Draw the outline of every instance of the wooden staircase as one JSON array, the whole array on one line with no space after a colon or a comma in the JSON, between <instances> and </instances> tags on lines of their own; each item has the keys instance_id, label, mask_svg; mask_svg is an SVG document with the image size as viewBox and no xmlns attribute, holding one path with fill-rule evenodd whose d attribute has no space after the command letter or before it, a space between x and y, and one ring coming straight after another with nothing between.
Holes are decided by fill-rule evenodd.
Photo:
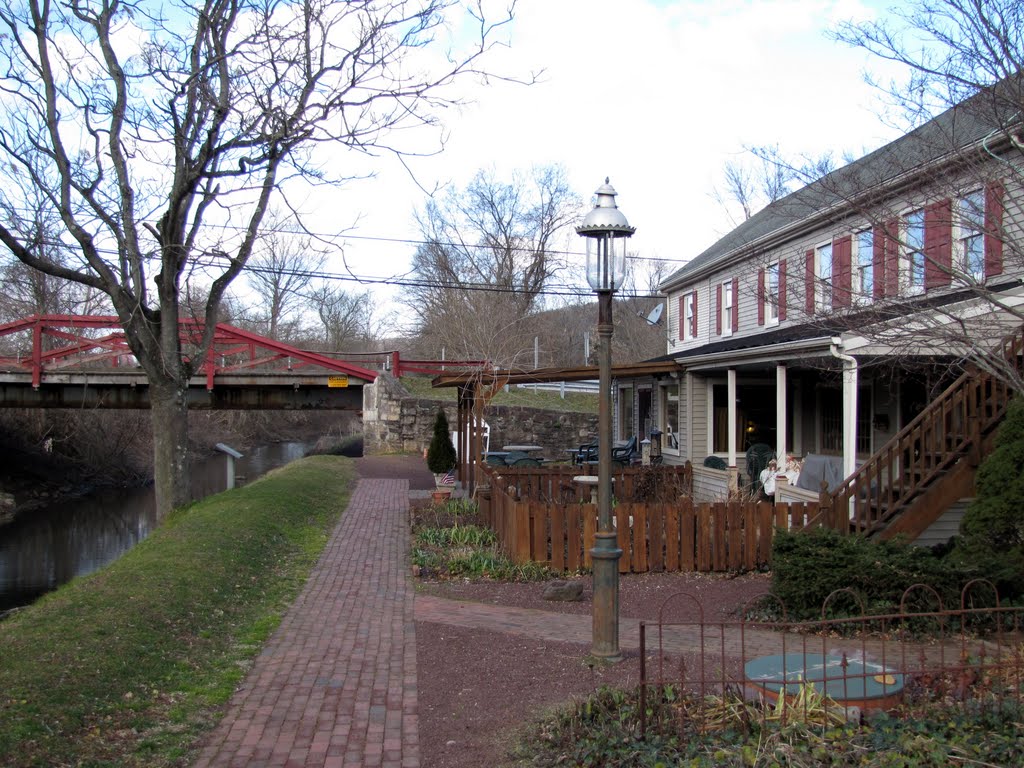
<instances>
[{"instance_id":1,"label":"wooden staircase","mask_svg":"<svg viewBox=\"0 0 1024 768\"><path fill-rule=\"evenodd\" d=\"M930 526L958 499L972 495L976 468L991 449L996 429L1004 417L1012 390L1004 380L975 368L966 372L830 494L823 493L821 511L807 527L824 525L845 532L853 532L885 539L902 534L913 540ZM1024 347L1023 327L1001 344L1002 357L1018 371L1022 371L1021 356Z\"/></svg>"}]
</instances>

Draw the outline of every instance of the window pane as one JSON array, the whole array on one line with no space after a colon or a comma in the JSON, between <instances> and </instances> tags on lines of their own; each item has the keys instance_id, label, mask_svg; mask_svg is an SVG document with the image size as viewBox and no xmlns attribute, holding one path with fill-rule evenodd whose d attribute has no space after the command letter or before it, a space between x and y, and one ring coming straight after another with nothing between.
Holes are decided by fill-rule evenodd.
<instances>
[{"instance_id":1,"label":"window pane","mask_svg":"<svg viewBox=\"0 0 1024 768\"><path fill-rule=\"evenodd\" d=\"M905 220L906 228L905 238L909 265L909 284L913 287L920 287L924 285L925 262L924 257L924 210L919 210L908 214Z\"/></svg>"},{"instance_id":2,"label":"window pane","mask_svg":"<svg viewBox=\"0 0 1024 768\"><path fill-rule=\"evenodd\" d=\"M830 307L832 295L831 285L832 279L832 245L828 244L817 248L817 259L816 272L819 282L816 288L817 306L820 311L825 311Z\"/></svg>"},{"instance_id":3,"label":"window pane","mask_svg":"<svg viewBox=\"0 0 1024 768\"><path fill-rule=\"evenodd\" d=\"M857 259L859 283L859 292L865 297L871 297L873 293L873 259L874 239L872 230L864 230L857 234Z\"/></svg>"},{"instance_id":4,"label":"window pane","mask_svg":"<svg viewBox=\"0 0 1024 768\"><path fill-rule=\"evenodd\" d=\"M966 272L976 278L981 278L984 274L984 241L983 237L984 223L984 196L981 191L976 191L958 200L958 210L962 267Z\"/></svg>"}]
</instances>

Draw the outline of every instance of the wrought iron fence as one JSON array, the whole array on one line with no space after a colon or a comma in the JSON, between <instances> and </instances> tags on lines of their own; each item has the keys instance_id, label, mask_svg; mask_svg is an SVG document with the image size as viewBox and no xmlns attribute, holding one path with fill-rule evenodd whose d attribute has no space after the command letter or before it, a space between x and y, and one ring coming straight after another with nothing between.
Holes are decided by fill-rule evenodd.
<instances>
[{"instance_id":1,"label":"wrought iron fence","mask_svg":"<svg viewBox=\"0 0 1024 768\"><path fill-rule=\"evenodd\" d=\"M856 592L846 589L833 592L822 605L820 620L788 621L786 606L774 596L762 595L740 607L740 616L773 616L717 623L704 621L704 606L694 594L682 592L667 597L655 623L640 623L640 731L701 728L720 720L719 711L732 707L732 726L746 728L755 718L785 722L790 719L825 727L860 718L874 711L900 712L923 706L982 709L1003 707L1009 700L1020 706L1024 684L1024 606L1002 606L996 589L989 581L975 580L962 589L959 607L946 609L936 589L919 583L907 589L894 613L868 614ZM834 617L840 607L854 608L853 615ZM672 619L683 613L687 620Z\"/></svg>"}]
</instances>

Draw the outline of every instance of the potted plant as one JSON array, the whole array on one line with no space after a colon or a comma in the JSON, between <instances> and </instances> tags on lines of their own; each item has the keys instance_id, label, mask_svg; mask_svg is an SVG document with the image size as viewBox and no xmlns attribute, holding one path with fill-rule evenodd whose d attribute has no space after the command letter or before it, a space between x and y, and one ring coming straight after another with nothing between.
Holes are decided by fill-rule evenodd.
<instances>
[{"instance_id":1,"label":"potted plant","mask_svg":"<svg viewBox=\"0 0 1024 768\"><path fill-rule=\"evenodd\" d=\"M457 459L456 451L450 436L448 421L443 408L439 408L435 419L432 438L427 451L427 464L430 471L434 474L436 484L438 489L448 488L449 490L454 487L454 470Z\"/></svg>"}]
</instances>

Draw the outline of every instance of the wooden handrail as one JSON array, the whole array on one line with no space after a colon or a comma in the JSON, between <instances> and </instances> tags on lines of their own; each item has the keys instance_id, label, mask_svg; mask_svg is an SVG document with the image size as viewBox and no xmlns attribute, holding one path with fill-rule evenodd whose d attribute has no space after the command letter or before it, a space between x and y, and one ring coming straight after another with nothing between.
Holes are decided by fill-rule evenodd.
<instances>
[{"instance_id":1,"label":"wooden handrail","mask_svg":"<svg viewBox=\"0 0 1024 768\"><path fill-rule=\"evenodd\" d=\"M827 525L846 531L869 533L876 530L901 511L930 484L971 451L980 451L981 441L1003 418L1012 391L1005 382L973 365L910 422L877 451L824 500L819 515L809 522L808 527ZM1019 357L1024 346L1024 326L1001 342L999 348L1007 361L1019 370Z\"/></svg>"}]
</instances>

